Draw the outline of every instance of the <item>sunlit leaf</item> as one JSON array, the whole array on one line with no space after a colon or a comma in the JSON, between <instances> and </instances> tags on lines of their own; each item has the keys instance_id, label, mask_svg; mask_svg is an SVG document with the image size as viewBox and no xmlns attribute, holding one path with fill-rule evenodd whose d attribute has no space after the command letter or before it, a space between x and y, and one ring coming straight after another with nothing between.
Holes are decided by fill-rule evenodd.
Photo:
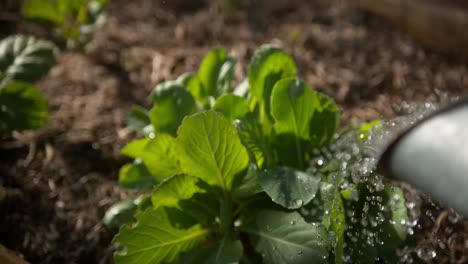
<instances>
[{"instance_id":1,"label":"sunlit leaf","mask_svg":"<svg viewBox=\"0 0 468 264\"><path fill-rule=\"evenodd\" d=\"M220 113L213 111L206 111L185 118L178 131L177 143L182 172L198 177L210 184L221 187L222 189L229 190L236 175L247 167L249 161L248 154L244 146L242 145L236 130L232 124Z\"/></svg>"},{"instance_id":2,"label":"sunlit leaf","mask_svg":"<svg viewBox=\"0 0 468 264\"><path fill-rule=\"evenodd\" d=\"M230 122L236 119L243 118L249 111L249 107L246 100L242 97L231 94L225 94L217 99L212 109L222 113Z\"/></svg>"},{"instance_id":3,"label":"sunlit leaf","mask_svg":"<svg viewBox=\"0 0 468 264\"><path fill-rule=\"evenodd\" d=\"M182 227L177 224L179 222L186 222L186 215L182 212L176 209L170 210L170 208L162 207L156 209L150 208L146 210L137 216L137 223L136 227L124 226L113 240L121 246L115 254L115 262L119 264L122 263L138 263L142 264L161 263L169 263L175 261L181 253L190 250L199 244L210 233L210 229L204 229L198 224L187 227Z\"/></svg>"},{"instance_id":4,"label":"sunlit leaf","mask_svg":"<svg viewBox=\"0 0 468 264\"><path fill-rule=\"evenodd\" d=\"M141 159L148 170L158 181L168 178L176 173L180 172L179 162L175 147L176 141L173 137L167 134L161 133L153 139L147 138L135 140L126 145L122 150L122 153L127 156L137 159Z\"/></svg>"},{"instance_id":5,"label":"sunlit leaf","mask_svg":"<svg viewBox=\"0 0 468 264\"><path fill-rule=\"evenodd\" d=\"M55 1L47 0L26 0L22 7L22 15L27 18L32 19L44 21L56 25L61 25L64 21L65 17L61 16L60 12L59 7Z\"/></svg>"},{"instance_id":6,"label":"sunlit leaf","mask_svg":"<svg viewBox=\"0 0 468 264\"><path fill-rule=\"evenodd\" d=\"M218 89L218 85L219 81L224 82L228 81L228 72L225 77L220 80L220 76L221 70L223 66L226 61L226 53L225 49L218 48L212 50L204 57L202 62L199 68L198 76L205 90L203 94L207 96L212 96L217 97L221 89Z\"/></svg>"}]
</instances>

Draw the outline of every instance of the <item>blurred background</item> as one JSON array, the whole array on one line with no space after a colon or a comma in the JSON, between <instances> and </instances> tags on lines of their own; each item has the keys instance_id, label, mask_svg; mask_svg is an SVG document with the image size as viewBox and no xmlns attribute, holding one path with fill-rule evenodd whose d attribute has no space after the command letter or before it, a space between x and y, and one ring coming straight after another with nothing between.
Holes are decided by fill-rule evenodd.
<instances>
[{"instance_id":1,"label":"blurred background","mask_svg":"<svg viewBox=\"0 0 468 264\"><path fill-rule=\"evenodd\" d=\"M114 203L128 196L116 182L119 167L127 161L120 153L121 148L134 136L124 123L132 104L150 105L147 95L157 83L175 78L185 72L195 72L204 54L214 47L224 47L239 58L236 70L236 84L246 76L248 63L255 49L265 43L272 43L283 48L295 58L301 77L312 87L333 97L341 107L343 124L355 124L379 118L388 120L407 113L412 106L429 102L439 105L468 93L468 2L463 0L192 0L110 0L105 7L105 19L87 38L86 44L77 49L64 49L67 45L52 29L24 19L21 14L22 0L0 0L0 39L12 34L28 34L54 40L62 49L58 62L38 85L47 99L51 113L48 125L34 132L13 133L14 144L1 143L0 152L0 243L33 263L112 263L111 240L116 231L105 228L101 222L105 210ZM415 261L434 263L468 263L468 224L450 211L423 200L423 205L431 209L431 215L423 215L414 236L415 243L429 246L437 252L435 257Z\"/></svg>"}]
</instances>

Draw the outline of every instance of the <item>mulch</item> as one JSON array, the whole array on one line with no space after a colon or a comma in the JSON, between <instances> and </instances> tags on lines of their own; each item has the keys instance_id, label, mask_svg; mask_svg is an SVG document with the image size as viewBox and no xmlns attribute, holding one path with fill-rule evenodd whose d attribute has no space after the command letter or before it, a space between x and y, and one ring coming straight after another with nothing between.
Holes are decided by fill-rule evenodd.
<instances>
[{"instance_id":1,"label":"mulch","mask_svg":"<svg viewBox=\"0 0 468 264\"><path fill-rule=\"evenodd\" d=\"M118 231L107 229L101 221L106 209L114 203L131 195L118 185L117 178L119 167L129 160L120 154L120 149L136 135L125 126L125 119L132 104L151 105L147 97L156 83L172 79L187 71L195 72L203 55L214 47L224 47L238 56L240 64L236 70L236 83L245 77L249 60L255 50L263 43L273 43L282 47L296 59L300 77L314 88L335 98L342 109L342 124L356 124L379 118L388 120L397 116L404 105L420 104L427 101L442 102L454 97L467 95L468 89L468 62L455 54L442 54L423 47L384 22L367 14L342 12L338 7L322 9L305 0L275 1L255 7L247 0L240 10L224 14L208 1L196 0L189 6L179 6L185 1L112 0L107 7L107 21L91 38L85 52L63 51L48 76L37 84L48 100L51 114L48 125L36 131L16 132L0 141L0 243L19 254L32 263L112 263L112 237ZM468 263L468 223L452 212L436 205L422 196L422 212L413 237L415 247L402 249L402 263L409 259L431 263ZM16 21L0 31L0 37L10 33L30 33L41 36L49 36L49 32L23 21ZM424 245L436 251L435 258L424 259L417 255Z\"/></svg>"}]
</instances>

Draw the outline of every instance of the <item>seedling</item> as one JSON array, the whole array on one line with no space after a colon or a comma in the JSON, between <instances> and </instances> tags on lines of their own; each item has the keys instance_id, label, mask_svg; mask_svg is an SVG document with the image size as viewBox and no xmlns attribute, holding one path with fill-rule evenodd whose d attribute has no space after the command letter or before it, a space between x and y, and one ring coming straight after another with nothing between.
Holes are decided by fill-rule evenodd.
<instances>
[{"instance_id":1,"label":"seedling","mask_svg":"<svg viewBox=\"0 0 468 264\"><path fill-rule=\"evenodd\" d=\"M155 104L150 111L135 106L128 123L145 137L129 143L122 152L136 161L121 168L119 179L123 186L134 190L153 191L124 207L124 213L134 210L136 220L122 226L113 241L119 246L114 256L117 263L338 263L359 259L359 263L374 263L376 258L394 261L394 250L404 242L406 235L400 222L408 220L404 198L400 189L382 182L372 171L363 167L367 157L365 145L375 124L347 128L338 133L339 110L333 99L314 90L296 76L296 65L292 57L277 47L266 45L256 51L250 64L247 79L239 89L231 90L235 60L222 49L214 49L204 59L197 74L186 74L177 80L158 84L150 96ZM116 226L123 223L111 220L119 216L118 207L113 207L106 216L106 223Z\"/></svg>"},{"instance_id":2,"label":"seedling","mask_svg":"<svg viewBox=\"0 0 468 264\"><path fill-rule=\"evenodd\" d=\"M40 127L47 122L48 114L47 104L45 99L39 91L31 83L38 80L46 74L55 62L57 51L56 47L52 43L27 36L12 36L5 39L0 42L0 134L14 130L31 129Z\"/></svg>"},{"instance_id":3,"label":"seedling","mask_svg":"<svg viewBox=\"0 0 468 264\"><path fill-rule=\"evenodd\" d=\"M103 14L103 10L108 0L26 0L22 8L22 13L23 17L54 27L57 33L66 43L67 47L74 48L82 46L86 41L86 36L102 23L104 18Z\"/></svg>"}]
</instances>

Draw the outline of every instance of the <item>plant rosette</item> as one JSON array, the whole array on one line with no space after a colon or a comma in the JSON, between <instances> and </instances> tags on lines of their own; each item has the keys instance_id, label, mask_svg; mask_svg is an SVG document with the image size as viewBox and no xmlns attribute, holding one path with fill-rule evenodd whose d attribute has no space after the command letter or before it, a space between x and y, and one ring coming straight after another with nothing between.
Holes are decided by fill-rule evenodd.
<instances>
[{"instance_id":1,"label":"plant rosette","mask_svg":"<svg viewBox=\"0 0 468 264\"><path fill-rule=\"evenodd\" d=\"M150 111L135 105L128 119L128 124L143 136L124 147L122 153L135 161L123 166L119 174L119 182L126 188L143 194L138 198L111 208L105 218L109 226L122 226L113 241L118 245L114 260L119 263L341 263L358 259L362 263L374 263L378 257L391 261L395 258L394 250L405 242L406 234L398 223L408 218L404 198L400 189L383 182L371 170L363 169L363 164L368 158L365 147L374 127L380 127L379 122L338 130L340 113L333 99L313 89L296 77L297 69L293 58L281 49L271 45L264 45L255 52L249 67L247 78L235 89L231 89L236 60L223 49L214 49L203 59L197 74L185 74L176 80L162 83L156 86L150 97L154 104Z\"/></svg>"}]
</instances>

